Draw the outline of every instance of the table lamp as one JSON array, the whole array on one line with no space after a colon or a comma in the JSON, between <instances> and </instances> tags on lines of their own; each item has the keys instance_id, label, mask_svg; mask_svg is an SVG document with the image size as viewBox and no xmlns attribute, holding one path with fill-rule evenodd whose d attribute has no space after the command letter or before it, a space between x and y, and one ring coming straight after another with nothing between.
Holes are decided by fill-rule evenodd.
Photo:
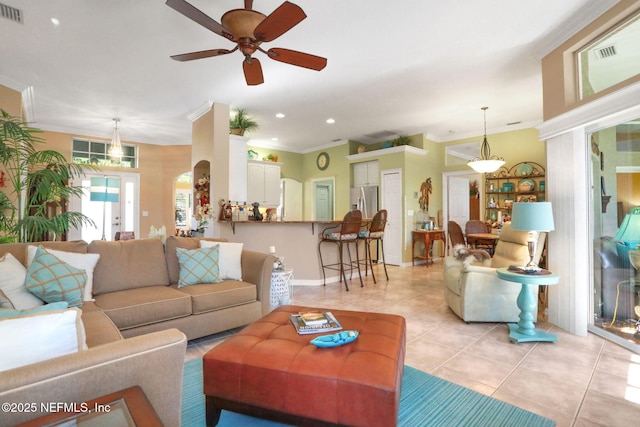
<instances>
[{"instance_id":1,"label":"table lamp","mask_svg":"<svg viewBox=\"0 0 640 427\"><path fill-rule=\"evenodd\" d=\"M630 268L629 251L637 248L640 243L640 207L635 207L626 215L622 222L618 231L613 239L616 243L616 247L618 255L625 268Z\"/></svg>"},{"instance_id":2,"label":"table lamp","mask_svg":"<svg viewBox=\"0 0 640 427\"><path fill-rule=\"evenodd\" d=\"M554 223L551 202L519 202L513 204L512 212L511 229L516 230L529 231L528 246L530 260L524 269L527 272L536 272L542 270L534 260L537 249L537 245L539 232L548 232L554 230Z\"/></svg>"}]
</instances>

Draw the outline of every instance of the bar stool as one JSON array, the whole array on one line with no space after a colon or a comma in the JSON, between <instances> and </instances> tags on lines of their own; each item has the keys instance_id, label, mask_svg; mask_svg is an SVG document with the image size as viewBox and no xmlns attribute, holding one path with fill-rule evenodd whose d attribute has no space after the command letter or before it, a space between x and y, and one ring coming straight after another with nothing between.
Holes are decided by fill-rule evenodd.
<instances>
[{"instance_id":1,"label":"bar stool","mask_svg":"<svg viewBox=\"0 0 640 427\"><path fill-rule=\"evenodd\" d=\"M345 265L349 268L351 278L354 267L354 263L357 268L361 286L363 288L363 284L360 272L360 266L358 248L358 234L361 226L362 214L360 210L354 210L347 213L344 217L342 223L335 226L325 228L320 234L320 239L318 248L323 275L323 285L326 285L326 280L325 269L336 270L340 272L340 281L344 280L346 290L350 291L346 280ZM324 265L321 248L323 243L334 243L338 248L338 262ZM349 243L355 243L356 251L356 259L355 264L352 260L349 248ZM346 245L349 258L349 263L345 264L343 256L343 247Z\"/></svg>"},{"instance_id":2,"label":"bar stool","mask_svg":"<svg viewBox=\"0 0 640 427\"><path fill-rule=\"evenodd\" d=\"M387 210L384 209L377 212L374 216L369 226L368 230L360 231L358 238L359 240L364 241L365 251L365 276L368 275L368 268L371 267L374 283L377 283L373 269L371 251L371 244L373 241L380 243L383 263L386 279L389 280L386 265L384 254L384 248L383 239L384 231L387 221Z\"/></svg>"}]
</instances>

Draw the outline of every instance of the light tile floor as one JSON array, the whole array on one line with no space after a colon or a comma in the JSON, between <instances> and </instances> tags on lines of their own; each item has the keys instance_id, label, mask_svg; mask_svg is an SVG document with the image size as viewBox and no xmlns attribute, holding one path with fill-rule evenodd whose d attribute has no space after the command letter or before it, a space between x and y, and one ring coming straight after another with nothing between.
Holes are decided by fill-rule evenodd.
<instances>
[{"instance_id":1,"label":"light tile floor","mask_svg":"<svg viewBox=\"0 0 640 427\"><path fill-rule=\"evenodd\" d=\"M466 324L451 312L444 301L442 263L437 261L427 269L424 265L406 268L388 266L390 280L386 282L381 266L376 266L378 283L374 284L370 275L365 279L365 286L361 289L357 280L350 281L350 292L345 291L343 283L335 283L322 287L294 287L293 303L298 305L403 314L407 321L407 347L405 364L554 420L559 427L570 426L592 427L597 426L616 427L640 425L640 356L592 334L585 337L574 336L548 323L536 325L559 336L558 343L527 343L513 344L508 339L507 324L491 323ZM210 336L189 342L186 359L201 358L204 353L238 330Z\"/></svg>"}]
</instances>

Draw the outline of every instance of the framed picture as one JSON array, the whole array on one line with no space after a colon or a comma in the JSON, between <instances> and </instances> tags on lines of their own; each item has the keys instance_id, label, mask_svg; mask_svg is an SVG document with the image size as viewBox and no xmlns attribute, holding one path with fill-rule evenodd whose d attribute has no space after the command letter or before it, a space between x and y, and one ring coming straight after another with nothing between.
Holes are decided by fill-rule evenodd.
<instances>
[{"instance_id":1,"label":"framed picture","mask_svg":"<svg viewBox=\"0 0 640 427\"><path fill-rule=\"evenodd\" d=\"M517 202L537 202L537 196L535 195L518 195L516 201Z\"/></svg>"}]
</instances>

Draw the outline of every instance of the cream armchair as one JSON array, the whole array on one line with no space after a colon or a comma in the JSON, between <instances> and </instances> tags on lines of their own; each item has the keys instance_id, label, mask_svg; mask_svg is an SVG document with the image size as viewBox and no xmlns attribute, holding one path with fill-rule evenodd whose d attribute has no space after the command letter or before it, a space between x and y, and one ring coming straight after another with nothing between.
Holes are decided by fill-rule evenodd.
<instances>
[{"instance_id":1,"label":"cream armchair","mask_svg":"<svg viewBox=\"0 0 640 427\"><path fill-rule=\"evenodd\" d=\"M526 265L529 260L528 245L527 247L528 232L512 230L508 222L501 230L500 235L490 267L474 265L465 268L461 262L450 256L446 257L444 262L445 300L454 313L467 322L518 322L520 311L516 303L521 287L518 283L504 281L498 278L496 272L497 268L513 265ZM543 249L546 233L540 233L538 240L537 251L535 259L539 260ZM537 285L532 290L535 294L533 300L537 301Z\"/></svg>"}]
</instances>

